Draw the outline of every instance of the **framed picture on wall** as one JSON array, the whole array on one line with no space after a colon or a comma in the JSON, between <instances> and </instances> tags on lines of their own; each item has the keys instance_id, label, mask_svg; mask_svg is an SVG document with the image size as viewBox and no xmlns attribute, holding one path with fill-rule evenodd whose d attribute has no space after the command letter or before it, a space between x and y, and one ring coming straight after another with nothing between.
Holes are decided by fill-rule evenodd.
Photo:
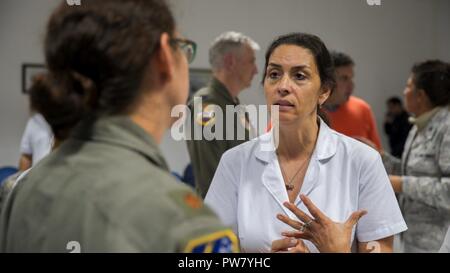
<instances>
[{"instance_id":1,"label":"framed picture on wall","mask_svg":"<svg viewBox=\"0 0 450 273\"><path fill-rule=\"evenodd\" d=\"M209 69L205 69L191 68L189 72L190 74L190 86L189 97L190 97L197 91L201 88L206 86L209 82L211 80L212 74L211 70Z\"/></svg>"},{"instance_id":2,"label":"framed picture on wall","mask_svg":"<svg viewBox=\"0 0 450 273\"><path fill-rule=\"evenodd\" d=\"M30 88L32 84L34 76L41 73L46 72L46 68L45 65L41 64L33 63L26 63L22 64L22 91L25 95L28 91Z\"/></svg>"}]
</instances>

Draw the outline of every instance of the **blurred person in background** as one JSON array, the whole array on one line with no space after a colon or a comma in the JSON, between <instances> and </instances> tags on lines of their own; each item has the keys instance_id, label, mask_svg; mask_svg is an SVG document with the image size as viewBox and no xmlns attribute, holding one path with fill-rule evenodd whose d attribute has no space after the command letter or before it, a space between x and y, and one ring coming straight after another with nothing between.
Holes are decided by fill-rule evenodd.
<instances>
[{"instance_id":1,"label":"blurred person in background","mask_svg":"<svg viewBox=\"0 0 450 273\"><path fill-rule=\"evenodd\" d=\"M438 252L447 230L450 225L450 100L450 64L437 60L431 60L414 65L408 78L404 92L406 110L414 116L414 125L408 136L401 161L386 152L382 153L384 162L390 176L391 183L395 192L399 194L402 211L409 228L402 236L405 252Z\"/></svg>"},{"instance_id":2,"label":"blurred person in background","mask_svg":"<svg viewBox=\"0 0 450 273\"><path fill-rule=\"evenodd\" d=\"M401 100L397 97L392 97L387 100L386 104L388 109L385 118L384 124L384 128L385 132L389 139L390 153L397 158L401 158L404 149L404 145L412 125L409 121L409 115L404 108Z\"/></svg>"},{"instance_id":3,"label":"blurred person in background","mask_svg":"<svg viewBox=\"0 0 450 273\"><path fill-rule=\"evenodd\" d=\"M24 171L35 165L43 158L50 153L53 141L53 135L50 126L42 115L37 109L36 102L36 98L31 94L31 90L28 90L32 114L27 123L21 141L20 150L19 171Z\"/></svg>"},{"instance_id":4,"label":"blurred person in background","mask_svg":"<svg viewBox=\"0 0 450 273\"><path fill-rule=\"evenodd\" d=\"M255 52L259 49L259 45L249 37L239 32L229 31L216 37L209 50L209 59L213 76L208 86L197 91L189 103L192 115L199 111L199 116L192 116L193 131L199 128L202 132L205 127L211 128L215 126L218 120L212 105L219 106L223 114L223 120L220 121L223 126L223 140L216 139L208 140L203 135L201 140L187 140L187 146L193 168L196 188L200 195L204 198L208 190L221 157L224 152L251 139L254 133L248 117L244 111L238 111L235 116L234 128L226 128L226 107L229 105L241 110L238 95L251 85L252 80L258 71L255 62ZM243 131L243 139L238 139L236 132ZM197 99L203 100L201 105L194 104Z\"/></svg>"},{"instance_id":5,"label":"blurred person in background","mask_svg":"<svg viewBox=\"0 0 450 273\"><path fill-rule=\"evenodd\" d=\"M335 68L336 80L336 88L324 105L324 109L332 129L343 134L357 139L374 147L378 150L382 148L376 125L374 115L369 104L360 98L353 96L354 90L354 69L355 63L349 55L341 52L332 51L331 54Z\"/></svg>"}]
</instances>

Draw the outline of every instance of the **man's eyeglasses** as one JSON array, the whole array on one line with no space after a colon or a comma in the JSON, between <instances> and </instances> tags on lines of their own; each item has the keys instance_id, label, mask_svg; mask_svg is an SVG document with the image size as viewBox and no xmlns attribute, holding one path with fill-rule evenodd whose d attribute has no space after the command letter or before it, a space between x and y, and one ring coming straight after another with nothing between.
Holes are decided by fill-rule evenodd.
<instances>
[{"instance_id":1,"label":"man's eyeglasses","mask_svg":"<svg viewBox=\"0 0 450 273\"><path fill-rule=\"evenodd\" d=\"M180 48L185 54L187 58L188 62L188 63L192 63L195 58L196 53L197 45L196 43L192 41L187 39L174 38L170 41L172 41L172 43L177 44Z\"/></svg>"}]
</instances>

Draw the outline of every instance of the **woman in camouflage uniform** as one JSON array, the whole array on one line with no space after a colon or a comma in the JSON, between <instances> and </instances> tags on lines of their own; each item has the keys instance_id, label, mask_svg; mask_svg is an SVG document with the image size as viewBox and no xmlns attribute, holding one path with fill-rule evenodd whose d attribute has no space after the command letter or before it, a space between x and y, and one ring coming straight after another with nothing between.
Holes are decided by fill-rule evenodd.
<instances>
[{"instance_id":1,"label":"woman in camouflage uniform","mask_svg":"<svg viewBox=\"0 0 450 273\"><path fill-rule=\"evenodd\" d=\"M395 192L399 194L405 220L409 228L402 236L406 252L437 252L444 239L445 234L450 224L450 113L449 109L450 97L450 64L435 60L416 64L412 69L412 73L408 80L404 93L407 110L415 116L414 125L409 134L401 160L397 160L388 154L383 155L385 165L391 174L390 179Z\"/></svg>"}]
</instances>

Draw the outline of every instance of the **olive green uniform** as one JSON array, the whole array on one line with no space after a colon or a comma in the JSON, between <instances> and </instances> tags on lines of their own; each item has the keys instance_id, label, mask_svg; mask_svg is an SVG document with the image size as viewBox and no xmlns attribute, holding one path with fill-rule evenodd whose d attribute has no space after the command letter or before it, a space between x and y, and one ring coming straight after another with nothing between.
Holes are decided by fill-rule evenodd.
<instances>
[{"instance_id":1,"label":"olive green uniform","mask_svg":"<svg viewBox=\"0 0 450 273\"><path fill-rule=\"evenodd\" d=\"M247 116L242 110L234 115L234 132L229 132L231 128L226 128L226 106L230 105L234 107L239 105L239 100L232 97L226 87L218 80L213 78L208 86L196 92L188 105L191 112L191 130L190 138L186 141L194 172L196 188L199 194L204 198L208 190L222 155L226 151L249 140L252 136L253 132ZM216 139L208 140L204 137L200 140L195 140L193 134L197 127L204 128L210 126L216 126L219 121L214 119L214 115L213 110L206 109L210 105L217 105L223 111L223 140ZM195 108L199 106L194 105L194 98L201 98L202 102L201 111ZM238 139L238 131L244 132L243 138ZM201 121L201 116L195 114L199 112L204 115Z\"/></svg>"},{"instance_id":2,"label":"olive green uniform","mask_svg":"<svg viewBox=\"0 0 450 273\"><path fill-rule=\"evenodd\" d=\"M237 251L237 244L235 236L219 222L217 218L188 187L176 181L169 172L166 163L153 139L140 127L126 117L109 117L82 122L75 130L74 134L60 147L36 166L20 181L9 197L1 212L0 227L0 252L71 252L74 244L79 246L79 252L180 252Z\"/></svg>"}]
</instances>

